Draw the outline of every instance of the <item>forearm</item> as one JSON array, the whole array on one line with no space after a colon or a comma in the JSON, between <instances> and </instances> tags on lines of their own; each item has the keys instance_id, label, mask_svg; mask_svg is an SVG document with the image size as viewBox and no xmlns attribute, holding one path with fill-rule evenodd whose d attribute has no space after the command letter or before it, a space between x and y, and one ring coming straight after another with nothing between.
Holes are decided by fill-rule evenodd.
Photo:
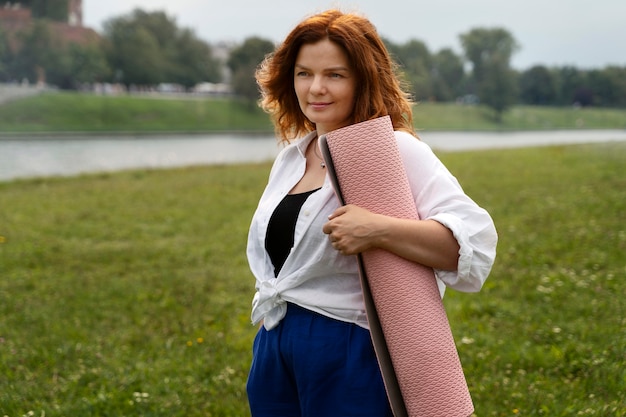
<instances>
[{"instance_id":1,"label":"forearm","mask_svg":"<svg viewBox=\"0 0 626 417\"><path fill-rule=\"evenodd\" d=\"M324 225L323 232L328 234L333 247L345 255L353 255L375 247L389 251L409 260L440 270L456 271L459 257L459 245L452 232L439 222L432 220L401 219L374 213L353 205L339 207L329 218L329 222Z\"/></svg>"},{"instance_id":2,"label":"forearm","mask_svg":"<svg viewBox=\"0 0 626 417\"><path fill-rule=\"evenodd\" d=\"M435 220L423 220L401 219L384 216L380 216L377 221L376 233L372 241L372 246L387 250L412 261L437 269L453 271L457 269L459 254L459 245L450 230Z\"/></svg>"}]
</instances>

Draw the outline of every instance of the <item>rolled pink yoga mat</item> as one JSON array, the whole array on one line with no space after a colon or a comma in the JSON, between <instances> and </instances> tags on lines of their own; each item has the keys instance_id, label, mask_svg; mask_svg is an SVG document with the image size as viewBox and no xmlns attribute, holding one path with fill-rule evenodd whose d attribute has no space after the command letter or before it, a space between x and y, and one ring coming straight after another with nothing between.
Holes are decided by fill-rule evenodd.
<instances>
[{"instance_id":1,"label":"rolled pink yoga mat","mask_svg":"<svg viewBox=\"0 0 626 417\"><path fill-rule=\"evenodd\" d=\"M415 263L383 250L375 249L359 254L361 281L372 338L395 417L467 417L473 413L473 405L432 268ZM342 203L356 205L374 212L400 218L419 219L389 115L336 130L320 137L320 146L336 191Z\"/></svg>"}]
</instances>

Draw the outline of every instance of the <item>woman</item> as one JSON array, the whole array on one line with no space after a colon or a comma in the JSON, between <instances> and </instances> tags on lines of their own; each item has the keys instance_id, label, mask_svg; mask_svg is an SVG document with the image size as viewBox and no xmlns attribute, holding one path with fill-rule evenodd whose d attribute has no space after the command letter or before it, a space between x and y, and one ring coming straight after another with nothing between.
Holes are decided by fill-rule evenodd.
<instances>
[{"instance_id":1,"label":"woman","mask_svg":"<svg viewBox=\"0 0 626 417\"><path fill-rule=\"evenodd\" d=\"M262 105L272 116L280 140L287 145L277 157L250 227L247 254L257 291L253 301L252 322L262 324L254 341L253 358L247 388L252 416L392 416L370 337L359 280L356 254L372 248L381 248L434 269L442 295L446 286L463 291L478 291L486 279L495 258L497 235L490 215L466 196L456 180L426 145L413 132L411 106L396 77L394 65L374 26L362 16L331 10L307 18L297 26L257 70L257 79L263 94ZM318 137L330 131L384 115L390 116L421 220L397 219L373 213L353 205L341 206L333 190L318 148Z\"/></svg>"}]
</instances>

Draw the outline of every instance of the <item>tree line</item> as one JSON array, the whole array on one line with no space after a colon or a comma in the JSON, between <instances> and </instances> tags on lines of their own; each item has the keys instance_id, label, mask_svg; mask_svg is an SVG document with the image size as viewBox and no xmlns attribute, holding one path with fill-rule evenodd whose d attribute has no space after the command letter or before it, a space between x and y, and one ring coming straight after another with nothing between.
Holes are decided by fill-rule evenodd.
<instances>
[{"instance_id":1,"label":"tree line","mask_svg":"<svg viewBox=\"0 0 626 417\"><path fill-rule=\"evenodd\" d=\"M275 47L272 41L258 37L251 37L232 47L226 59L216 57L212 46L197 37L191 29L181 28L164 12L147 12L137 9L129 14L113 18L105 22L100 42L88 44L67 43L55 36L50 29L47 18L36 18L30 27L11 37L0 26L0 80L8 82L26 79L33 83L44 71L47 83L66 89L76 89L96 83L116 83L131 87L153 87L162 83L177 84L188 90L201 82L224 83L224 68L228 69L230 84L237 95L252 101L258 98L258 90L253 76L255 68ZM423 41L413 39L401 44L385 40L387 46L398 65L408 89L417 101L482 103L491 108L496 119L514 104L555 106L576 105L583 106L626 107L626 67L611 66L601 69L579 69L573 66L551 67L540 65L521 71L511 68L511 58L519 49L519 45L509 31L503 28L475 28L459 36L463 51L461 55L448 48L432 52ZM34 17L47 13L43 5L54 3L33 0ZM60 7L52 9L57 15Z\"/></svg>"},{"instance_id":2,"label":"tree line","mask_svg":"<svg viewBox=\"0 0 626 417\"><path fill-rule=\"evenodd\" d=\"M44 18L61 22L66 21L68 16L68 0L19 0L19 4L22 6L30 9L34 18Z\"/></svg>"}]
</instances>

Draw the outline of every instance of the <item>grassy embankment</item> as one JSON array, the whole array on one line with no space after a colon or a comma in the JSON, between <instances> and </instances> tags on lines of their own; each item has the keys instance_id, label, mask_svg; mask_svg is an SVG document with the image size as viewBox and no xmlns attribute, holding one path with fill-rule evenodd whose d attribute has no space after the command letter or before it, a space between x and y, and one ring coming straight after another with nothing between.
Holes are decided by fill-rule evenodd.
<instances>
[{"instance_id":1,"label":"grassy embankment","mask_svg":"<svg viewBox=\"0 0 626 417\"><path fill-rule=\"evenodd\" d=\"M205 132L230 130L245 131L272 131L267 116L256 105L227 100L213 99L158 99L147 97L125 96L111 97L86 94L61 92L44 94L7 103L0 106L0 133L15 132L83 131L94 132L126 131L143 132L177 131L182 132ZM483 106L462 106L454 104L435 104L423 103L415 107L415 124L418 129L475 130L535 130L539 129L626 128L626 111L622 109L594 109L550 108L519 106L506 113L502 125L497 125L490 117L490 112Z\"/></svg>"},{"instance_id":2,"label":"grassy embankment","mask_svg":"<svg viewBox=\"0 0 626 417\"><path fill-rule=\"evenodd\" d=\"M19 180L0 185L0 416L194 416L247 417L245 383L254 329L248 322L253 285L244 254L248 222L268 174L269 164L126 172L58 179ZM498 259L484 290L476 295L448 291L445 302L475 404L477 416L626 416L626 315L624 254L626 250L626 144L615 144L439 154L473 198L492 213L500 234Z\"/></svg>"}]
</instances>

